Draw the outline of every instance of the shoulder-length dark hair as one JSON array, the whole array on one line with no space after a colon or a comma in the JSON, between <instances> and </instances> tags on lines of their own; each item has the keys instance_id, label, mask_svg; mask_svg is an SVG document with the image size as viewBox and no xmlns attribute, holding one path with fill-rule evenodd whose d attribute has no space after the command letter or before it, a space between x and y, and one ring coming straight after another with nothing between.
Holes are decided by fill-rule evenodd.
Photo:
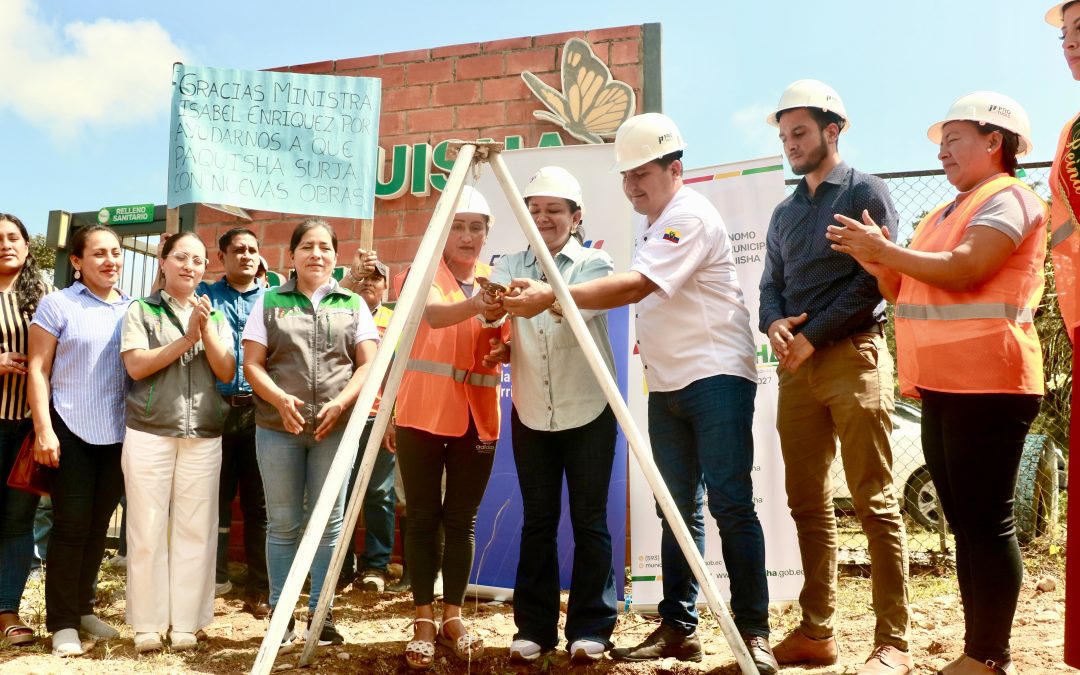
<instances>
[{"instance_id":1,"label":"shoulder-length dark hair","mask_svg":"<svg viewBox=\"0 0 1080 675\"><path fill-rule=\"evenodd\" d=\"M27 229L21 220L12 214L0 213L0 221L7 221L12 223L19 231L27 246L27 255L14 284L14 289L20 312L26 317L31 317L44 293L44 288L37 263L30 246L30 236Z\"/></svg>"}]
</instances>

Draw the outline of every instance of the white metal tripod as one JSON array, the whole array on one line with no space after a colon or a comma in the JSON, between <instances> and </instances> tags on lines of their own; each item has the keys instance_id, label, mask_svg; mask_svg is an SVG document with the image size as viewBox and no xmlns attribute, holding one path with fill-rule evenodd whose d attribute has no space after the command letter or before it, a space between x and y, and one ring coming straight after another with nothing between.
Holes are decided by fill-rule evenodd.
<instances>
[{"instance_id":1,"label":"white metal tripod","mask_svg":"<svg viewBox=\"0 0 1080 675\"><path fill-rule=\"evenodd\" d=\"M399 357L390 364L395 348L403 355L410 354L414 339L467 174L486 162L490 163L520 226L562 306L564 314L628 440L631 449L709 604L744 675L757 675L757 669L704 562L652 458L651 448L635 423L584 322L500 154L501 143L461 142L452 144L448 156L457 155L445 188L437 203L390 322L354 407L337 453L311 514L277 606L293 609L330 516L334 500L349 477L360 438L379 387L389 367L390 373L348 503L342 532L353 530L408 359ZM310 665L345 555L351 551L351 542L341 540L334 551L317 608L309 623L309 637L301 654L300 665ZM270 673L292 611L274 613L251 672L262 675Z\"/></svg>"}]
</instances>

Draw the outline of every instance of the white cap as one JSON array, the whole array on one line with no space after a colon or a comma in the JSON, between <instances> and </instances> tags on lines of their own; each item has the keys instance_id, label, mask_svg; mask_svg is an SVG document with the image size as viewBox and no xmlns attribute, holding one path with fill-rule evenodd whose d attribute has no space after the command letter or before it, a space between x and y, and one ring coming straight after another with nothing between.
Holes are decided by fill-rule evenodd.
<instances>
[{"instance_id":1,"label":"white cap","mask_svg":"<svg viewBox=\"0 0 1080 675\"><path fill-rule=\"evenodd\" d=\"M673 120L661 113L644 113L630 118L621 124L616 133L614 142L615 162L610 172L617 173L630 170L674 152L685 149L687 145Z\"/></svg>"},{"instance_id":2,"label":"white cap","mask_svg":"<svg viewBox=\"0 0 1080 675\"><path fill-rule=\"evenodd\" d=\"M940 146L943 126L950 121L972 121L981 125L991 124L1016 133L1019 138L1017 158L1027 154L1031 148L1031 131L1029 118L1025 110L1013 99L1000 93L991 91L976 91L965 95L953 103L944 119L931 126L927 133L929 139Z\"/></svg>"},{"instance_id":3,"label":"white cap","mask_svg":"<svg viewBox=\"0 0 1080 675\"><path fill-rule=\"evenodd\" d=\"M567 170L558 166L547 166L541 168L531 177L522 194L525 199L536 196L544 196L560 198L571 200L580 207L584 209L581 186L576 178Z\"/></svg>"},{"instance_id":4,"label":"white cap","mask_svg":"<svg viewBox=\"0 0 1080 675\"><path fill-rule=\"evenodd\" d=\"M837 92L830 86L818 80L810 79L801 79L791 84L785 89L775 110L767 115L766 122L775 127L779 126L779 116L782 112L798 108L810 107L817 108L825 112L832 112L839 116L844 122L840 126L841 133L851 126L843 103Z\"/></svg>"},{"instance_id":5,"label":"white cap","mask_svg":"<svg viewBox=\"0 0 1080 675\"><path fill-rule=\"evenodd\" d=\"M455 215L465 213L473 213L491 217L492 215L490 207L487 201L477 189L468 185L464 185L457 204Z\"/></svg>"}]
</instances>

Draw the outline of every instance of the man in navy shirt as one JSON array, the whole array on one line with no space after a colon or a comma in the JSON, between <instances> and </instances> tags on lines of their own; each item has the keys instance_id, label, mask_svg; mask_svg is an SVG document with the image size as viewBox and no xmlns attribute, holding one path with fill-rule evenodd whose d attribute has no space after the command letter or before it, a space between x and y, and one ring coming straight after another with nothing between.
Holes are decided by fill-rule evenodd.
<instances>
[{"instance_id":1,"label":"man in navy shirt","mask_svg":"<svg viewBox=\"0 0 1080 675\"><path fill-rule=\"evenodd\" d=\"M893 402L893 362L884 338L885 305L874 278L855 262L832 250L824 234L837 213L862 221L865 212L895 234L898 217L883 180L854 170L840 160L837 143L848 122L844 105L833 88L814 80L800 80L789 86L767 121L776 127L793 172L803 177L793 194L776 206L767 234L766 263L760 286L759 329L767 334L780 366L777 423L785 465L788 502L797 529L804 574L800 603L803 614L801 625L773 649L778 663L832 664L839 660L833 622L836 601L837 539L830 473L838 441L855 509L868 540L876 624L875 649L858 673L909 673L913 665L908 646L907 552L898 496L893 484L890 437Z\"/></svg>"},{"instance_id":2,"label":"man in navy shirt","mask_svg":"<svg viewBox=\"0 0 1080 675\"><path fill-rule=\"evenodd\" d=\"M233 589L228 575L228 551L233 499L239 489L241 510L243 514L244 548L248 568L244 609L257 618L265 618L269 612L265 546L267 517L262 481L256 457L253 391L243 375L242 334L252 306L265 289L257 276L260 263L259 244L255 234L246 228L232 228L220 237L218 257L225 269L225 275L213 284L201 283L196 294L208 296L214 308L223 312L232 330L236 367L232 380L226 383L218 382L217 387L229 407L222 443L222 460L219 491L219 532L217 562L217 595L224 595Z\"/></svg>"}]
</instances>

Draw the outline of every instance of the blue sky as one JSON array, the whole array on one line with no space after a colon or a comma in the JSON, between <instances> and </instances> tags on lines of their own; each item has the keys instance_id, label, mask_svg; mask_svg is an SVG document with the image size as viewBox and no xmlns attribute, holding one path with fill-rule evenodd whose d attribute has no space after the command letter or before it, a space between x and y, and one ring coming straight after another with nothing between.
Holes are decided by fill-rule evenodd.
<instances>
[{"instance_id":1,"label":"blue sky","mask_svg":"<svg viewBox=\"0 0 1080 675\"><path fill-rule=\"evenodd\" d=\"M688 139L687 165L702 166L780 153L774 130L762 120L787 83L806 76L824 80L838 89L852 119L852 129L841 138L841 153L853 166L874 172L938 168L936 149L925 138L926 127L941 118L953 100L974 89L996 89L1019 100L1032 118L1034 151L1025 161L1050 160L1059 129L1077 109L1080 91L1065 67L1057 31L1042 21L1050 0L859 2L852 1L704 2L507 2L503 1L298 3L290 2L188 2L2 0L0 10L0 209L20 216L33 231L44 231L48 210L88 211L107 205L164 202L171 62L254 69L477 41L651 22L662 23L664 106Z\"/></svg>"}]
</instances>

